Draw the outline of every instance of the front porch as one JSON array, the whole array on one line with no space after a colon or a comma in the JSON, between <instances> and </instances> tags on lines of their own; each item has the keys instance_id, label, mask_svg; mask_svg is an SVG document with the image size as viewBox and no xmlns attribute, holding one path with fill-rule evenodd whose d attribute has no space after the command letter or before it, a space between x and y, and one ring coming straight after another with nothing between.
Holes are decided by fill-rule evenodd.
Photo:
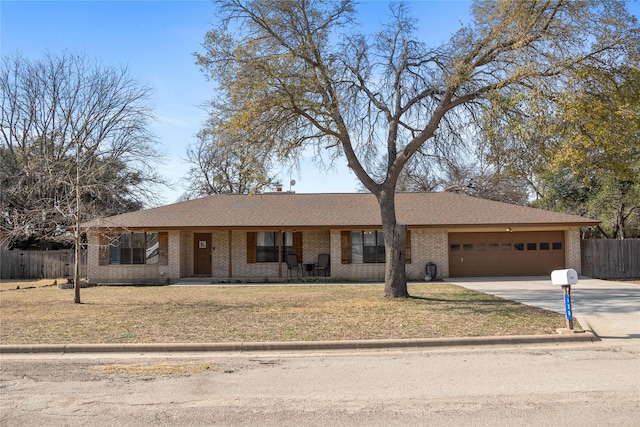
<instances>
[{"instance_id":1,"label":"front porch","mask_svg":"<svg viewBox=\"0 0 640 427\"><path fill-rule=\"evenodd\" d=\"M371 262L362 256L362 248L353 245L352 236L374 231L316 228L267 230L245 229L201 229L180 230L128 230L127 233L143 233L157 244L146 248L148 263L115 264L111 262L109 240L101 238L99 233L90 233L88 280L93 283L171 284L189 279L211 283L284 283L290 277L303 279L315 274L332 279L337 279L378 282L385 279L385 262ZM438 265L440 278L447 275L447 235L444 229L413 230L407 248L413 253L406 266L408 280L418 280L424 277L425 262L434 262ZM297 255L302 268L289 272L285 256L290 253ZM321 271L314 269L321 254L329 255L329 268ZM110 237L118 234L109 229Z\"/></svg>"}]
</instances>

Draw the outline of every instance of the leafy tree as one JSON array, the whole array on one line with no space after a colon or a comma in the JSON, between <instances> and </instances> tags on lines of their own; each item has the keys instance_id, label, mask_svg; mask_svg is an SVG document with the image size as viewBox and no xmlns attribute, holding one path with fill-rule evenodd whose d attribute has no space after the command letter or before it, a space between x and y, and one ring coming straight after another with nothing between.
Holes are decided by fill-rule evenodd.
<instances>
[{"instance_id":1,"label":"leafy tree","mask_svg":"<svg viewBox=\"0 0 640 427\"><path fill-rule=\"evenodd\" d=\"M556 100L558 125L554 127L562 138L561 142L551 154L549 161L551 173L542 175L546 184L553 189L561 185L580 189L581 196L575 208L571 209L555 190L545 193L540 202L554 208L565 210L579 209L583 214L599 218L602 222L600 230L605 237L622 238L636 235L640 210L640 70L625 66L611 70L604 70L592 67L585 68L576 74L572 90L561 93Z\"/></svg>"},{"instance_id":2,"label":"leafy tree","mask_svg":"<svg viewBox=\"0 0 640 427\"><path fill-rule=\"evenodd\" d=\"M636 235L640 203L638 184L640 180L640 108L640 74L635 66L637 58L621 55L611 67L596 67L589 65L580 68L562 85L544 96L529 93L499 100L493 104L494 109L485 113L485 136L490 140L489 155L491 163L500 167L528 182L536 197L534 205L555 210L598 218L603 222L595 235L592 231L589 236L622 237Z\"/></svg>"},{"instance_id":3,"label":"leafy tree","mask_svg":"<svg viewBox=\"0 0 640 427\"><path fill-rule=\"evenodd\" d=\"M570 169L566 167L550 170L540 176L544 187L544 196L535 202L533 206L569 213L596 218L603 222L594 229L583 230L583 237L597 237L616 238L635 237L640 236L640 218L638 206L640 199L640 186L627 182L621 182L611 175L604 175L587 183L577 178Z\"/></svg>"},{"instance_id":4,"label":"leafy tree","mask_svg":"<svg viewBox=\"0 0 640 427\"><path fill-rule=\"evenodd\" d=\"M535 200L541 198L544 190L540 178L549 170L549 159L551 155L561 143L562 139L556 127L559 123L555 118L555 107L552 101L554 95L533 90L526 90L518 93L504 94L493 94L491 102L482 112L481 124L485 158L488 164L523 183Z\"/></svg>"},{"instance_id":5,"label":"leafy tree","mask_svg":"<svg viewBox=\"0 0 640 427\"><path fill-rule=\"evenodd\" d=\"M47 55L39 60L31 61L17 54L3 58L0 74L0 94L1 110L0 181L2 188L0 211L1 228L11 242L30 239L71 241L76 247L75 286L75 302L80 303L79 280L79 251L81 243L80 223L94 218L138 209L154 197L149 185L161 182L149 163L159 156L153 147L154 138L147 128L151 117L150 90L131 77L126 69L117 69L97 64L80 55L65 53L59 56Z\"/></svg>"},{"instance_id":6,"label":"leafy tree","mask_svg":"<svg viewBox=\"0 0 640 427\"><path fill-rule=\"evenodd\" d=\"M406 225L397 223L395 209L395 194L398 180L407 164L426 145L449 144L465 136L464 127L474 123L475 111L497 94L516 92L525 87L543 87L555 84L566 71L586 62L605 61L617 51L637 42L638 31L623 2L554 0L542 1L477 1L472 5L473 23L459 30L442 46L429 48L416 37L417 22L410 18L406 5L393 5L387 25L370 38L346 31L356 17L353 1L323 2L312 0L287 1L271 0L218 0L219 26L205 34L204 53L197 55L198 62L206 73L219 84L212 104L215 113L227 118L226 127L242 130L248 141L286 157L294 156L310 145L328 150L336 157L344 156L349 167L379 202L386 251L385 296L408 297L405 268ZM375 180L375 169L381 158L385 160L384 177Z\"/></svg>"}]
</instances>

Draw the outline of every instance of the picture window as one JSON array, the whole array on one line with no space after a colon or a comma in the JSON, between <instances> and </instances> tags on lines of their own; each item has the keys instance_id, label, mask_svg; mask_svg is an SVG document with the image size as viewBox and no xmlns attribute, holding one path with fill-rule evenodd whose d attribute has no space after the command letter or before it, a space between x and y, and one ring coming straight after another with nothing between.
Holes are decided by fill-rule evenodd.
<instances>
[{"instance_id":1,"label":"picture window","mask_svg":"<svg viewBox=\"0 0 640 427\"><path fill-rule=\"evenodd\" d=\"M385 246L383 232L378 230L355 230L351 232L351 247L352 263L385 263Z\"/></svg>"},{"instance_id":2,"label":"picture window","mask_svg":"<svg viewBox=\"0 0 640 427\"><path fill-rule=\"evenodd\" d=\"M160 250L159 239L159 233L132 232L130 233L124 233L117 235L111 237L109 247L109 264L114 265L133 265L158 264Z\"/></svg>"},{"instance_id":3,"label":"picture window","mask_svg":"<svg viewBox=\"0 0 640 427\"><path fill-rule=\"evenodd\" d=\"M280 242L278 238L279 234L278 232L256 232L256 262L279 262L278 252L279 253ZM282 240L282 259L284 260L288 254L294 254L293 243L293 232L283 232L281 236Z\"/></svg>"}]
</instances>

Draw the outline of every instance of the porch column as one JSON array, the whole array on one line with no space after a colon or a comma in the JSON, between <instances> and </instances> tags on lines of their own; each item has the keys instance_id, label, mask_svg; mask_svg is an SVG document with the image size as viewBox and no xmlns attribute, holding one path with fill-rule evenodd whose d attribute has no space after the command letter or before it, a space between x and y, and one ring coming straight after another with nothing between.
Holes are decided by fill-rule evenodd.
<instances>
[{"instance_id":1,"label":"porch column","mask_svg":"<svg viewBox=\"0 0 640 427\"><path fill-rule=\"evenodd\" d=\"M228 277L231 278L233 277L233 260L232 262L233 247L232 230L228 230Z\"/></svg>"}]
</instances>

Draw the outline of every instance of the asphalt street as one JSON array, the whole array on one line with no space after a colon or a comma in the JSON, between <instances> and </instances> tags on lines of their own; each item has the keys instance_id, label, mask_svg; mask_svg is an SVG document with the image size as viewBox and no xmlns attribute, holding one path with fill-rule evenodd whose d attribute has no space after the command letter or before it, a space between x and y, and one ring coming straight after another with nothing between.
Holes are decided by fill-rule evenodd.
<instances>
[{"instance_id":1,"label":"asphalt street","mask_svg":"<svg viewBox=\"0 0 640 427\"><path fill-rule=\"evenodd\" d=\"M324 352L183 354L3 355L0 373L0 425L7 426L152 426L178 425L185 426L225 425L252 426L413 426L420 425L447 426L637 426L640 422L640 348L631 345L619 346L600 343L503 347L445 348L430 350L372 350L356 352ZM172 367L177 367L196 362L201 370L191 373L170 373ZM140 366L152 370L135 372Z\"/></svg>"}]
</instances>

